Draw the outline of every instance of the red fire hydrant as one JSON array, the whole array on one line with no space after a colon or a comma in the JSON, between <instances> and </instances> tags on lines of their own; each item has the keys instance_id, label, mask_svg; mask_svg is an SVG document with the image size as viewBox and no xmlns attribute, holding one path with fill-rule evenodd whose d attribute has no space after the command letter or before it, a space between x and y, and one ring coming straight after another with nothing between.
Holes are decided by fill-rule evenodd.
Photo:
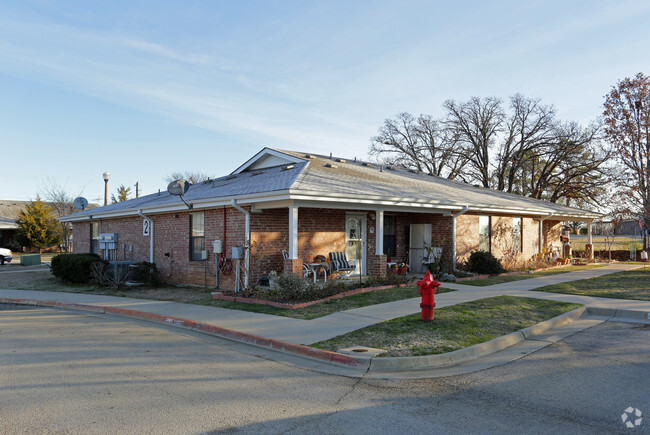
<instances>
[{"instance_id":1,"label":"red fire hydrant","mask_svg":"<svg viewBox=\"0 0 650 435\"><path fill-rule=\"evenodd\" d=\"M439 282L435 281L433 275L428 270L423 279L416 283L420 288L420 293L422 297L422 302L420 306L422 310L422 321L432 321L434 318L434 309L435 305L434 298L435 293L440 284Z\"/></svg>"}]
</instances>

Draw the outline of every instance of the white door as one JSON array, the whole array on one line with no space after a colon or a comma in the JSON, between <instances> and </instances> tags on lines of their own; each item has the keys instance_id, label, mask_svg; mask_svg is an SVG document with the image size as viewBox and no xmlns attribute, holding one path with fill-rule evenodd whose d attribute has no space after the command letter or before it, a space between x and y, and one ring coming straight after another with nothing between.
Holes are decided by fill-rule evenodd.
<instances>
[{"instance_id":1,"label":"white door","mask_svg":"<svg viewBox=\"0 0 650 435\"><path fill-rule=\"evenodd\" d=\"M355 260L356 268L351 274L365 274L365 240L366 216L362 214L346 214L346 256L348 260Z\"/></svg>"},{"instance_id":2,"label":"white door","mask_svg":"<svg viewBox=\"0 0 650 435\"><path fill-rule=\"evenodd\" d=\"M432 228L432 224L411 224L410 227L409 254L409 272L418 274L425 273L427 269L426 265L421 264L424 257L424 248L425 242L429 247L431 244Z\"/></svg>"}]
</instances>

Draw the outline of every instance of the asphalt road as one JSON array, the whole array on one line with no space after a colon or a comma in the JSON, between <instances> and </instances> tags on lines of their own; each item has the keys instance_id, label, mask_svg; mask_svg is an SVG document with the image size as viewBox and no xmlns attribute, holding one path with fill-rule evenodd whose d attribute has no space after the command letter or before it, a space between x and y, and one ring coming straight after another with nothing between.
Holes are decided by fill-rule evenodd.
<instances>
[{"instance_id":1,"label":"asphalt road","mask_svg":"<svg viewBox=\"0 0 650 435\"><path fill-rule=\"evenodd\" d=\"M650 326L607 322L511 363L472 374L444 378L413 380L377 380L357 379L314 372L289 363L272 361L265 352L216 338L122 318L90 315L54 309L0 307L0 433L355 433L650 433ZM643 412L641 425L628 430L620 417L629 405Z\"/></svg>"}]
</instances>

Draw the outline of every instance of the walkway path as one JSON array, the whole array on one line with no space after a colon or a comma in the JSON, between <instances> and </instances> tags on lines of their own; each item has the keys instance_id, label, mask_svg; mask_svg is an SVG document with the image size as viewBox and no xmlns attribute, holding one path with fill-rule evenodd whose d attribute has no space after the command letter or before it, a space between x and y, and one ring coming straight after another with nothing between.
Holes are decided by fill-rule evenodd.
<instances>
[{"instance_id":1,"label":"walkway path","mask_svg":"<svg viewBox=\"0 0 650 435\"><path fill-rule=\"evenodd\" d=\"M48 301L135 310L206 323L249 334L271 338L291 343L308 345L387 320L419 312L420 297L349 310L310 320L304 320L221 308L171 302L73 293L0 289L0 299L14 299ZM579 280L639 268L639 265L614 264L603 267L482 287L448 283L443 285L457 291L436 295L436 306L440 308L483 298L502 295L521 296L580 303L591 307L614 308L650 312L650 301L634 301L558 294L529 291L547 285Z\"/></svg>"}]
</instances>

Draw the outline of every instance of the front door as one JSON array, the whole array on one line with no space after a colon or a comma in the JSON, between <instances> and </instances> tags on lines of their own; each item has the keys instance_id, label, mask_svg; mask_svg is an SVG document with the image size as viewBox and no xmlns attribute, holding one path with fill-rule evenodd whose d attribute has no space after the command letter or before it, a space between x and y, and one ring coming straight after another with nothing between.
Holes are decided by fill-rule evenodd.
<instances>
[{"instance_id":1,"label":"front door","mask_svg":"<svg viewBox=\"0 0 650 435\"><path fill-rule=\"evenodd\" d=\"M346 216L346 256L348 260L355 260L356 268L352 273L355 274L365 274L365 239L366 217L364 214L356 214L348 213Z\"/></svg>"},{"instance_id":2,"label":"front door","mask_svg":"<svg viewBox=\"0 0 650 435\"><path fill-rule=\"evenodd\" d=\"M410 227L409 254L409 272L418 274L425 273L428 269L422 262L424 258L424 250L425 244L430 247L431 243L432 231L432 224L411 224Z\"/></svg>"}]
</instances>

